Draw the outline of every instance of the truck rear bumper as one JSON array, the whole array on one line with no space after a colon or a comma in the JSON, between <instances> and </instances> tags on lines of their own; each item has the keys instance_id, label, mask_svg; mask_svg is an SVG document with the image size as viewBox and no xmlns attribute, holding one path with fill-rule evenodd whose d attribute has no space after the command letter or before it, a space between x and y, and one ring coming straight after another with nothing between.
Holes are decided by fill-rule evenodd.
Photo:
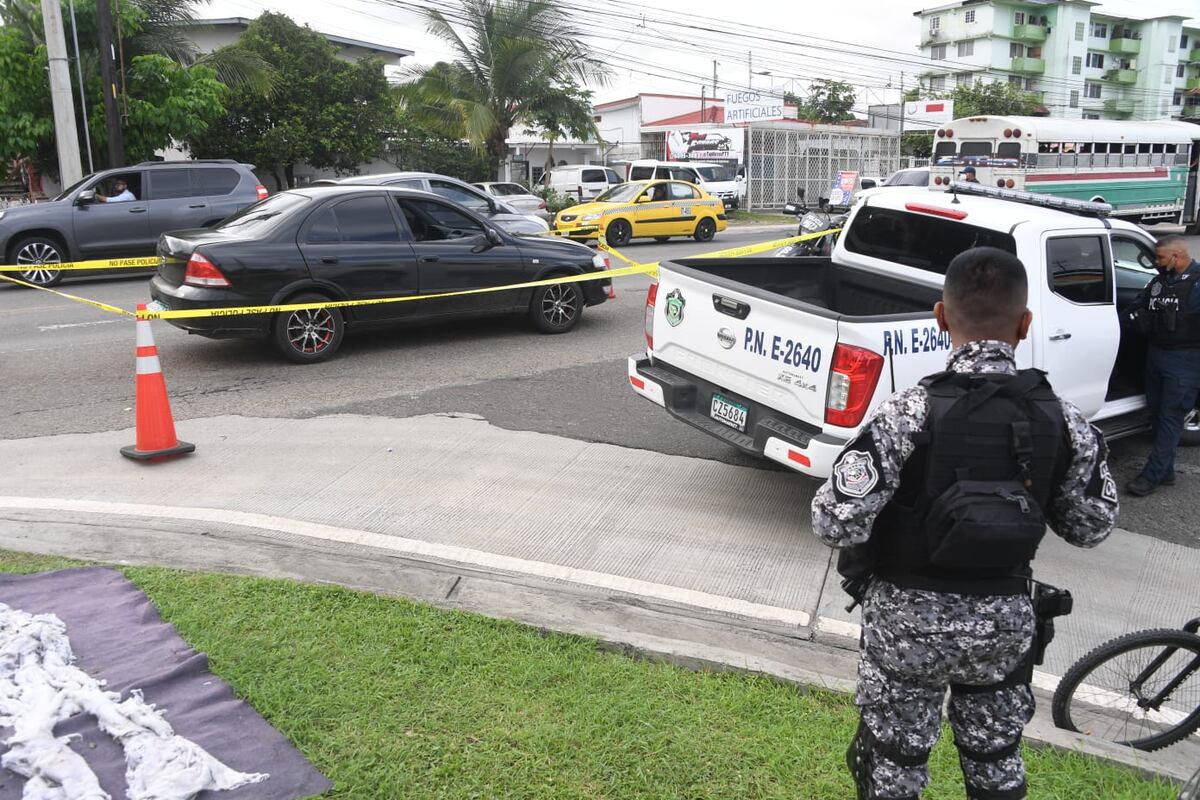
<instances>
[{"instance_id":1,"label":"truck rear bumper","mask_svg":"<svg viewBox=\"0 0 1200 800\"><path fill-rule=\"evenodd\" d=\"M833 463L847 441L824 433L816 427L779 413L768 407L738 395L731 398L748 408L746 430L742 432L711 417L708 413L714 392L731 397L729 390L662 363L652 364L647 356L640 354L628 357L628 379L635 392L663 407L674 417L744 452L777 462L797 472L823 480L829 477Z\"/></svg>"}]
</instances>

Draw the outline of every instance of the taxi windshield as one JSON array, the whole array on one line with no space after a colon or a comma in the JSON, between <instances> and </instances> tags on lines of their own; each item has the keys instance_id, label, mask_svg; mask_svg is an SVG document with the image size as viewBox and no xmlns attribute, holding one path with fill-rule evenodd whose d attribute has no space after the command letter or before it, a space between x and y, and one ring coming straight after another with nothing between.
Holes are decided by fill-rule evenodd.
<instances>
[{"instance_id":1,"label":"taxi windshield","mask_svg":"<svg viewBox=\"0 0 1200 800\"><path fill-rule=\"evenodd\" d=\"M646 184L642 182L635 183L626 183L618 185L609 189L595 198L595 202L612 202L617 203L633 201L641 191L646 188Z\"/></svg>"}]
</instances>

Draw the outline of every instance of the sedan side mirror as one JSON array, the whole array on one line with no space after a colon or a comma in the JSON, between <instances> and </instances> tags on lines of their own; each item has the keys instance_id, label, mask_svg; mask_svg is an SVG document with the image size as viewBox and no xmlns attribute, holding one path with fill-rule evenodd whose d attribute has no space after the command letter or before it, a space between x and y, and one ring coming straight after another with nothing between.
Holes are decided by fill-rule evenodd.
<instances>
[{"instance_id":1,"label":"sedan side mirror","mask_svg":"<svg viewBox=\"0 0 1200 800\"><path fill-rule=\"evenodd\" d=\"M96 202L96 194L95 190L88 189L80 192L76 197L75 201L76 205L82 205L91 204Z\"/></svg>"},{"instance_id":2,"label":"sedan side mirror","mask_svg":"<svg viewBox=\"0 0 1200 800\"><path fill-rule=\"evenodd\" d=\"M651 198L647 195L643 194L637 198L636 203L647 203L651 202Z\"/></svg>"},{"instance_id":3,"label":"sedan side mirror","mask_svg":"<svg viewBox=\"0 0 1200 800\"><path fill-rule=\"evenodd\" d=\"M502 236L496 229L488 228L485 234L485 238L490 246L498 246L503 245L504 241Z\"/></svg>"}]
</instances>

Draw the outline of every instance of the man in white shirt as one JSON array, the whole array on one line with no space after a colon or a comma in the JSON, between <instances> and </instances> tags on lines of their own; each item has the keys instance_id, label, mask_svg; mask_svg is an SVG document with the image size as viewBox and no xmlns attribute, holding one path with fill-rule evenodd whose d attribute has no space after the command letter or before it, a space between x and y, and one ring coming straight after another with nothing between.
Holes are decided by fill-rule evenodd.
<instances>
[{"instance_id":1,"label":"man in white shirt","mask_svg":"<svg viewBox=\"0 0 1200 800\"><path fill-rule=\"evenodd\" d=\"M121 178L117 178L114 182L113 190L114 194L110 196L106 196L97 192L96 199L100 202L107 203L116 202L137 201L136 196L128 188L127 182Z\"/></svg>"}]
</instances>

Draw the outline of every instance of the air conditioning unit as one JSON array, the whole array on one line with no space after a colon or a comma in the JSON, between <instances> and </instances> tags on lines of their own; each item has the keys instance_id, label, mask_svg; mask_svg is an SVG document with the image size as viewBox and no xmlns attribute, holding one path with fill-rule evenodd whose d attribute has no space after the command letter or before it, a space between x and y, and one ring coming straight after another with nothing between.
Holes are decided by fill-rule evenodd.
<instances>
[{"instance_id":1,"label":"air conditioning unit","mask_svg":"<svg viewBox=\"0 0 1200 800\"><path fill-rule=\"evenodd\" d=\"M930 29L928 33L928 39L933 40L940 38L940 29Z\"/></svg>"}]
</instances>

